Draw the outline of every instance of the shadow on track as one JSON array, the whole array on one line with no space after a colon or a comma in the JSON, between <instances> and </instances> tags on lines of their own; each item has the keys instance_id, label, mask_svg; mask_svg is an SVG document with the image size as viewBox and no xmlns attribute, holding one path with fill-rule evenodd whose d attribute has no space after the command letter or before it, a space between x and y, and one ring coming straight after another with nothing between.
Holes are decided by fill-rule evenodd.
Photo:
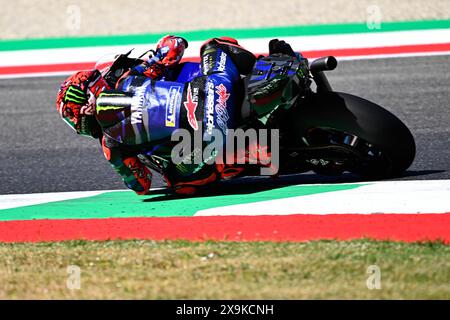
<instances>
[{"instance_id":1,"label":"shadow on track","mask_svg":"<svg viewBox=\"0 0 450 320\"><path fill-rule=\"evenodd\" d=\"M237 178L227 181L223 181L199 190L198 194L192 195L179 195L174 193L167 189L157 190L152 194L160 194L161 196L145 199L144 202L164 201L173 199L194 198L217 196L237 194L249 194L281 188L294 185L299 185L337 183L350 183L363 181L359 176L349 173L338 176L325 176L312 173L301 174L281 176L276 178L259 176Z\"/></svg>"},{"instance_id":2,"label":"shadow on track","mask_svg":"<svg viewBox=\"0 0 450 320\"><path fill-rule=\"evenodd\" d=\"M311 173L302 173L304 174L286 175L275 178L263 176L249 176L220 182L202 189L195 195L179 195L174 193L168 189L163 189L153 192L153 195L158 194L161 196L149 198L142 201L147 202L165 201L174 199L197 198L238 194L251 194L285 187L295 185L325 184L344 183L352 183L374 181L383 181L381 180L370 180L364 179L357 175L349 173L345 173L338 176L328 176ZM419 170L415 171L407 171L401 176L390 179L391 181L400 178L414 177L427 175L445 172L445 170Z\"/></svg>"},{"instance_id":3,"label":"shadow on track","mask_svg":"<svg viewBox=\"0 0 450 320\"><path fill-rule=\"evenodd\" d=\"M445 170L417 170L413 171L408 171L402 176L405 177L413 177L429 175L434 174L443 173L447 171Z\"/></svg>"}]
</instances>

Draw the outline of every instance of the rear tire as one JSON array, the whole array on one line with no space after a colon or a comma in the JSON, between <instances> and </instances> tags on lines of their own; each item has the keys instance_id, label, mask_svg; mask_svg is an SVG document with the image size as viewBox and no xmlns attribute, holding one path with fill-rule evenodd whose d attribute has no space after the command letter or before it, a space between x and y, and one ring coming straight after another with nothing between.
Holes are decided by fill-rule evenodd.
<instances>
[{"instance_id":1,"label":"rear tire","mask_svg":"<svg viewBox=\"0 0 450 320\"><path fill-rule=\"evenodd\" d=\"M383 155L377 161L363 161L346 170L360 174L365 177L376 178L396 176L405 171L413 162L416 148L413 136L407 127L394 115L387 110L376 104L365 99L349 94L337 92L314 93L299 104L295 111L295 115L290 119L294 120L291 134L298 138L296 145L303 144L303 138L307 136L309 130L316 128L329 129L354 135L375 147Z\"/></svg>"}]
</instances>

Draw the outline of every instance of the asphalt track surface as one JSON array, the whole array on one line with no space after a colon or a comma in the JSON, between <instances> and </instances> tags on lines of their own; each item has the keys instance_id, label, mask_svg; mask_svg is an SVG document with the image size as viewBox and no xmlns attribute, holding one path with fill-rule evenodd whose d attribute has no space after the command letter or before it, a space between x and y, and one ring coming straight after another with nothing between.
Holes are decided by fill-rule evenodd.
<instances>
[{"instance_id":1,"label":"asphalt track surface","mask_svg":"<svg viewBox=\"0 0 450 320\"><path fill-rule=\"evenodd\" d=\"M104 158L100 147L97 141L76 135L59 117L54 105L55 96L59 86L65 77L46 77L44 78L31 78L0 80L0 194L9 194L90 190L123 189L124 185ZM415 161L403 177L397 179L404 180L421 179L425 180L440 179L450 179L450 90L448 86L450 82L450 56L435 56L431 57L418 57L347 61L340 62L337 70L328 73L330 82L335 90L356 94L380 104L398 116L411 130L416 140L417 152ZM336 178L307 173L288 177L282 177L278 182L268 178L243 178L246 184L238 183L244 188L253 188L262 184L268 187L296 183L321 183L358 181L357 177L347 174ZM153 186L163 186L162 179L156 175Z\"/></svg>"}]
</instances>

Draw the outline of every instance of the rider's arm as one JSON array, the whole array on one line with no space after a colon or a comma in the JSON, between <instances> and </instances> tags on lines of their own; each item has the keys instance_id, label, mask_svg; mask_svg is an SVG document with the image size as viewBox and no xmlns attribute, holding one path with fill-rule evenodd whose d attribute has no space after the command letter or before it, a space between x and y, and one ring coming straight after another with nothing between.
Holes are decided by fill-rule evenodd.
<instances>
[{"instance_id":1,"label":"rider's arm","mask_svg":"<svg viewBox=\"0 0 450 320\"><path fill-rule=\"evenodd\" d=\"M160 78L164 75L164 67L160 64L158 63L160 60L159 56L155 55L155 56L132 68L127 75L127 76L131 76L144 75L152 79L156 80Z\"/></svg>"},{"instance_id":2,"label":"rider's arm","mask_svg":"<svg viewBox=\"0 0 450 320\"><path fill-rule=\"evenodd\" d=\"M117 173L122 177L123 181L128 188L131 189L140 195L144 195L150 192L152 177L151 171L144 165L140 161L135 155L129 154L120 149L120 145L116 142L104 136L101 141L103 152L106 158Z\"/></svg>"}]
</instances>

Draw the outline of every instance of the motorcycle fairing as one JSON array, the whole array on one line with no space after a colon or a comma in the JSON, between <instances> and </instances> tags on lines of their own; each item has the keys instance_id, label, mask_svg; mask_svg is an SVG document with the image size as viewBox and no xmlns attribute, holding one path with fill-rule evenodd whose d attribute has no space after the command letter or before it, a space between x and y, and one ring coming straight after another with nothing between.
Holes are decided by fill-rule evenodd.
<instances>
[{"instance_id":1,"label":"motorcycle fairing","mask_svg":"<svg viewBox=\"0 0 450 320\"><path fill-rule=\"evenodd\" d=\"M110 95L117 94L117 91L105 91L97 100L97 118L100 124L104 129L104 134L118 142L127 145L137 145L168 138L180 126L180 108L183 92L185 87L184 83L164 81L155 81L143 76L131 76L122 83L118 90L124 92L125 98ZM119 121L111 126L111 121L114 117Z\"/></svg>"},{"instance_id":2,"label":"motorcycle fairing","mask_svg":"<svg viewBox=\"0 0 450 320\"><path fill-rule=\"evenodd\" d=\"M247 82L248 100L252 109L260 116L266 115L280 106L290 107L302 91L309 87L307 76L307 59L298 60L296 57L275 54L270 56L261 58L257 61Z\"/></svg>"}]
</instances>

